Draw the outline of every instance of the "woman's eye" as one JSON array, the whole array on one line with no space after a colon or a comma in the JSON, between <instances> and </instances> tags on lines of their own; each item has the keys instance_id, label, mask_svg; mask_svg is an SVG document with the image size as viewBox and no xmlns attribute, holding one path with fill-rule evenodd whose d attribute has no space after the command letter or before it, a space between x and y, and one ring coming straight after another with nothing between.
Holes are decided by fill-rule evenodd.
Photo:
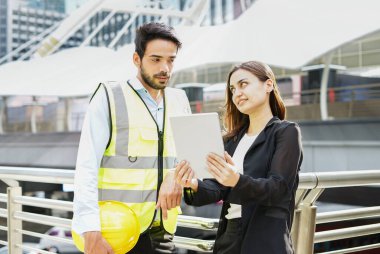
<instances>
[{"instance_id":1,"label":"woman's eye","mask_svg":"<svg viewBox=\"0 0 380 254\"><path fill-rule=\"evenodd\" d=\"M153 62L157 62L161 61L157 58L152 59Z\"/></svg>"},{"instance_id":2,"label":"woman's eye","mask_svg":"<svg viewBox=\"0 0 380 254\"><path fill-rule=\"evenodd\" d=\"M230 90L232 94L235 92L235 88L234 87L230 87Z\"/></svg>"}]
</instances>

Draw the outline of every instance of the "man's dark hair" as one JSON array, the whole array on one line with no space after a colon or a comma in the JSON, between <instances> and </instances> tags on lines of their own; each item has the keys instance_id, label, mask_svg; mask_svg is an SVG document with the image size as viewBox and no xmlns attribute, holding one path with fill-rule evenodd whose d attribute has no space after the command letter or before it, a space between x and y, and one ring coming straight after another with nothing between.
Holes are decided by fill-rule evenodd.
<instances>
[{"instance_id":1,"label":"man's dark hair","mask_svg":"<svg viewBox=\"0 0 380 254\"><path fill-rule=\"evenodd\" d=\"M148 23L141 26L136 30L135 46L135 50L141 59L142 59L145 53L147 43L153 40L157 39L161 39L170 41L176 44L177 50L180 49L182 44L176 36L173 28L165 24L152 22L153 23Z\"/></svg>"}]
</instances>

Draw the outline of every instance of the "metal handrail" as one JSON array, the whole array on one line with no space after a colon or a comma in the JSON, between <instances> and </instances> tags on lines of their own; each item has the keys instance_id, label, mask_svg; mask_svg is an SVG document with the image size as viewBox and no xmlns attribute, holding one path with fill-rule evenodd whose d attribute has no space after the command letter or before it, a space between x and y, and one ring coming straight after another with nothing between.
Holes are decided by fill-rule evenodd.
<instances>
[{"instance_id":1,"label":"metal handrail","mask_svg":"<svg viewBox=\"0 0 380 254\"><path fill-rule=\"evenodd\" d=\"M380 171L376 170L363 170L359 171L345 171L323 172L315 173L318 179L318 188L334 188L338 187L359 186L365 186L379 184L380 182Z\"/></svg>"},{"instance_id":2,"label":"metal handrail","mask_svg":"<svg viewBox=\"0 0 380 254\"><path fill-rule=\"evenodd\" d=\"M2 193L0 193L0 202L7 202L7 195Z\"/></svg>"},{"instance_id":3,"label":"metal handrail","mask_svg":"<svg viewBox=\"0 0 380 254\"><path fill-rule=\"evenodd\" d=\"M327 147L331 146L336 147L380 147L380 141L375 141L377 140L371 141L356 141L348 140L350 141L338 140L340 141L335 140L331 141L331 140L315 140L311 141L302 141L303 147L317 146L320 147Z\"/></svg>"},{"instance_id":4,"label":"metal handrail","mask_svg":"<svg viewBox=\"0 0 380 254\"><path fill-rule=\"evenodd\" d=\"M372 207L360 208L350 209L339 211L328 212L318 213L316 217L316 223L319 224L348 220L357 219L367 218L380 217L380 206L375 206L377 207Z\"/></svg>"},{"instance_id":5,"label":"metal handrail","mask_svg":"<svg viewBox=\"0 0 380 254\"><path fill-rule=\"evenodd\" d=\"M376 184L380 184L380 170L374 169L372 170L348 171L311 172L307 173L300 173L299 188L309 189L318 187L321 188L330 188L352 186L360 186ZM54 168L37 168L0 166L0 179L11 179L19 181L66 184L73 184L75 171L71 170Z\"/></svg>"},{"instance_id":6,"label":"metal handrail","mask_svg":"<svg viewBox=\"0 0 380 254\"><path fill-rule=\"evenodd\" d=\"M353 91L357 89L380 88L380 83L376 83L374 84L368 84L356 85L337 87L332 87L328 89L335 92L348 91ZM321 91L320 91L319 87L318 89L311 89L303 90L299 92L281 93L282 97L285 98L292 98L296 95L305 96L311 95L309 96L319 95ZM219 103L223 103L226 101L223 99L219 100L216 100L211 102ZM368 91L368 94L377 92L375 91Z\"/></svg>"},{"instance_id":7,"label":"metal handrail","mask_svg":"<svg viewBox=\"0 0 380 254\"><path fill-rule=\"evenodd\" d=\"M174 239L176 247L180 248L184 248L197 251L212 252L214 243L214 240L203 240L188 238L186 237L174 236Z\"/></svg>"},{"instance_id":8,"label":"metal handrail","mask_svg":"<svg viewBox=\"0 0 380 254\"><path fill-rule=\"evenodd\" d=\"M219 223L219 219L214 219L197 217L193 216L179 215L178 218L178 226L183 227L199 229L208 230L213 230L213 231L217 230Z\"/></svg>"},{"instance_id":9,"label":"metal handrail","mask_svg":"<svg viewBox=\"0 0 380 254\"><path fill-rule=\"evenodd\" d=\"M7 218L8 217L7 210L8 209L0 208L0 217Z\"/></svg>"},{"instance_id":10,"label":"metal handrail","mask_svg":"<svg viewBox=\"0 0 380 254\"><path fill-rule=\"evenodd\" d=\"M312 208L313 204L320 194L326 188L332 188L352 186L368 186L380 184L380 170L364 170L360 171L330 172L320 172L300 173L299 189L297 194L300 198L300 207L297 208L297 212L302 212L306 207L306 210ZM71 170L60 169L5 167L0 167L0 179L12 181L22 181L61 184L73 184L75 171ZM316 243L373 234L380 233L380 223L332 230L313 233L313 244ZM375 218L380 216L380 206L375 207L359 208L346 210L320 213L316 213L314 224L328 223L337 221L367 218ZM47 199L17 195L13 195L12 204L24 205L68 211L72 211L73 207L72 202L67 201ZM71 220L52 216L30 213L19 211L14 211L12 217L21 221L25 221L47 225L64 227L69 229L71 225ZM178 219L178 226L206 230L217 230L219 219L202 218L190 216L180 215ZM204 240L175 236L174 239L177 246L188 249L199 251L211 252L213 247L214 240ZM45 235L20 229L15 229L16 232L28 235L44 238L48 238ZM8 217L7 209L0 209L0 217ZM0 194L0 202L7 202L8 195L4 194ZM376 248L380 246L376 245L369 245L360 247L363 249ZM350 248L345 252L327 252L324 254L333 253L347 253L356 248ZM57 237L54 240L67 242L69 240ZM0 226L0 230L5 230L8 228ZM298 224L298 228L302 227Z\"/></svg>"},{"instance_id":11,"label":"metal handrail","mask_svg":"<svg viewBox=\"0 0 380 254\"><path fill-rule=\"evenodd\" d=\"M14 214L14 218L24 221L29 222L43 224L43 225L56 226L69 229L71 228L71 220L69 219L62 218L51 216L38 214L26 212L16 211Z\"/></svg>"},{"instance_id":12,"label":"metal handrail","mask_svg":"<svg viewBox=\"0 0 380 254\"><path fill-rule=\"evenodd\" d=\"M18 181L37 182L46 183L69 184L74 184L74 172L73 170L50 168L39 168L17 167L8 167L0 166L0 179L10 179Z\"/></svg>"},{"instance_id":13,"label":"metal handrail","mask_svg":"<svg viewBox=\"0 0 380 254\"><path fill-rule=\"evenodd\" d=\"M316 174L314 173L300 173L299 178L299 184L298 189L313 189L317 187L318 183L318 178Z\"/></svg>"},{"instance_id":14,"label":"metal handrail","mask_svg":"<svg viewBox=\"0 0 380 254\"><path fill-rule=\"evenodd\" d=\"M378 224L374 224L358 226L345 228L331 230L320 232L316 232L315 235L314 239L314 243L317 243L331 241L350 238L355 237L380 233L380 223L376 223Z\"/></svg>"},{"instance_id":15,"label":"metal handrail","mask_svg":"<svg viewBox=\"0 0 380 254\"><path fill-rule=\"evenodd\" d=\"M45 234L38 233L26 230L18 230L20 229L16 230L16 231L25 235L27 235L40 238L48 239L54 241L67 243L72 244L73 242L72 240L66 239L61 237L53 236Z\"/></svg>"},{"instance_id":16,"label":"metal handrail","mask_svg":"<svg viewBox=\"0 0 380 254\"><path fill-rule=\"evenodd\" d=\"M376 243L378 244L371 244L369 245L356 247L333 251L325 252L322 254L339 254L354 253L358 253L356 252L367 250L380 248L380 243Z\"/></svg>"},{"instance_id":17,"label":"metal handrail","mask_svg":"<svg viewBox=\"0 0 380 254\"><path fill-rule=\"evenodd\" d=\"M69 201L56 200L41 198L33 197L21 196L17 196L14 198L14 202L19 204L33 206L43 208L55 209L67 211L73 211L73 203Z\"/></svg>"},{"instance_id":18,"label":"metal handrail","mask_svg":"<svg viewBox=\"0 0 380 254\"><path fill-rule=\"evenodd\" d=\"M24 245L20 244L16 244L17 247L22 249L24 250L31 251L43 254L53 254L55 253L43 250L37 248Z\"/></svg>"}]
</instances>

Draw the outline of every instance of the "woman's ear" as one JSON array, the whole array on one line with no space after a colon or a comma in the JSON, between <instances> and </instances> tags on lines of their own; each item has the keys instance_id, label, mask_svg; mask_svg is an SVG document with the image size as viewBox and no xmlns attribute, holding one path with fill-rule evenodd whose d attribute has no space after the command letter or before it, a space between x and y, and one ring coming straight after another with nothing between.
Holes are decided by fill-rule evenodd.
<instances>
[{"instance_id":1,"label":"woman's ear","mask_svg":"<svg viewBox=\"0 0 380 254\"><path fill-rule=\"evenodd\" d=\"M272 79L268 79L265 83L266 89L266 91L268 94L273 91L274 87L274 83Z\"/></svg>"}]
</instances>

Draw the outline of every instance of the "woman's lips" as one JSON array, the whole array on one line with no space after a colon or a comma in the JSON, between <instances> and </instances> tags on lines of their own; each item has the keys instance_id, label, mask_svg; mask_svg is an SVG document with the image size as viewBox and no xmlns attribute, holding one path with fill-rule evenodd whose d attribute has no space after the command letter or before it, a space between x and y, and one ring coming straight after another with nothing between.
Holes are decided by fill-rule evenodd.
<instances>
[{"instance_id":1,"label":"woman's lips","mask_svg":"<svg viewBox=\"0 0 380 254\"><path fill-rule=\"evenodd\" d=\"M236 103L240 106L241 105L246 101L248 101L246 99L242 99L240 100Z\"/></svg>"}]
</instances>

